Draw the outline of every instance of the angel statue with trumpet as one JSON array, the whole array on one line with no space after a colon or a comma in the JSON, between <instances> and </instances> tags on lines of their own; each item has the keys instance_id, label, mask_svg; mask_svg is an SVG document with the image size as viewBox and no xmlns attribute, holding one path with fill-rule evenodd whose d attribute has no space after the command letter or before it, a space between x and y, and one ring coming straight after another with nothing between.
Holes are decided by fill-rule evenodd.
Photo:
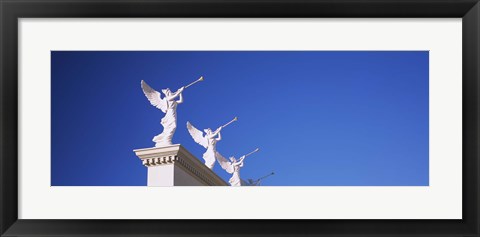
<instances>
[{"instance_id":1,"label":"angel statue with trumpet","mask_svg":"<svg viewBox=\"0 0 480 237\"><path fill-rule=\"evenodd\" d=\"M204 129L205 137L201 131L196 128L189 122L187 122L187 128L194 141L202 146L207 149L202 156L205 162L205 164L208 168L213 169L215 163L216 157L216 143L221 140L221 130L225 127L239 119L236 116L235 118L226 124L213 131L210 128Z\"/></svg>"},{"instance_id":2,"label":"angel statue with trumpet","mask_svg":"<svg viewBox=\"0 0 480 237\"><path fill-rule=\"evenodd\" d=\"M232 176L229 180L229 182L232 186L243 186L244 184L242 185L242 181L240 177L240 168L242 168L244 164L244 159L248 156L260 150L258 148L253 151L245 155L244 155L237 160L234 156L230 157L230 161L229 161L220 154L217 151L217 159L221 166L227 173L232 174Z\"/></svg>"},{"instance_id":3,"label":"angel statue with trumpet","mask_svg":"<svg viewBox=\"0 0 480 237\"><path fill-rule=\"evenodd\" d=\"M161 90L164 95L163 99L161 93L155 90L148 85L145 81L141 80L141 87L145 95L152 105L161 110L166 115L161 119L161 123L164 129L162 133L154 137L151 141L155 142L155 147L161 147L165 146L172 145L172 138L176 129L177 125L177 115L176 111L177 105L183 103L183 98L182 94L183 90L189 87L198 82L203 81L203 77L200 77L199 79L193 82L186 86L182 87L175 92L173 92L168 88ZM178 97L178 100L175 99Z\"/></svg>"}]
</instances>

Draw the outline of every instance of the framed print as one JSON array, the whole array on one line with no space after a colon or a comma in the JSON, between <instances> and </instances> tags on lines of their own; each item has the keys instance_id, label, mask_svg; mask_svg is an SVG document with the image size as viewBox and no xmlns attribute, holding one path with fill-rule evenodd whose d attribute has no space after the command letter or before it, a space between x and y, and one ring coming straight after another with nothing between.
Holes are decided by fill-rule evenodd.
<instances>
[{"instance_id":1,"label":"framed print","mask_svg":"<svg viewBox=\"0 0 480 237\"><path fill-rule=\"evenodd\" d=\"M2 65L1 228L1 236L54 235L151 235L155 236L186 235L302 235L479 236L478 203L478 108L479 6L477 1L307 1L228 2L212 1L43 1L2 1Z\"/></svg>"}]
</instances>

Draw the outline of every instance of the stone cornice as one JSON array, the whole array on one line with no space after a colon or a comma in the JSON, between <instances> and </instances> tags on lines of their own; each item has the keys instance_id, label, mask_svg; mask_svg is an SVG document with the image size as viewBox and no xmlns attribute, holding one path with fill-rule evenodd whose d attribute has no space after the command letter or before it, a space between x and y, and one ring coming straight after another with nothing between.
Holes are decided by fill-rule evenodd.
<instances>
[{"instance_id":1,"label":"stone cornice","mask_svg":"<svg viewBox=\"0 0 480 237\"><path fill-rule=\"evenodd\" d=\"M182 146L178 144L169 146L140 149L134 150L136 154L141 160L143 165L148 167L173 164L178 166L203 183L210 186L228 186L228 184L215 173L206 166L197 158Z\"/></svg>"}]
</instances>

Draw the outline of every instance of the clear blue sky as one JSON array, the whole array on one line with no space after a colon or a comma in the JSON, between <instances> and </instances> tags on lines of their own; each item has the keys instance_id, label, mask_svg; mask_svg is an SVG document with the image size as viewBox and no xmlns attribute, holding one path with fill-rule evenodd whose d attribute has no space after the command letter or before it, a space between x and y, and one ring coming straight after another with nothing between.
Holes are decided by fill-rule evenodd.
<instances>
[{"instance_id":1,"label":"clear blue sky","mask_svg":"<svg viewBox=\"0 0 480 237\"><path fill-rule=\"evenodd\" d=\"M241 173L243 179L256 178L275 171L276 175L264 180L263 185L292 186L421 186L429 185L429 116L428 112L429 56L427 51L408 52L330 51L206 51L200 52L154 51L146 52L124 51L114 52L52 51L52 186L142 186L146 185L147 170L131 150L153 146L151 139L162 131L160 123L163 113L149 104L140 87L140 81L144 80L157 90L165 88L177 89L204 75L205 81L185 90L184 103L178 106L178 127L172 142L181 144L200 159L205 149L194 142L188 133L185 124L189 120L198 128L216 128L236 116L240 120L223 130L223 140L218 143L217 150L225 156L239 156L259 147L261 151L247 158ZM227 181L230 176L216 163L214 171Z\"/></svg>"}]
</instances>

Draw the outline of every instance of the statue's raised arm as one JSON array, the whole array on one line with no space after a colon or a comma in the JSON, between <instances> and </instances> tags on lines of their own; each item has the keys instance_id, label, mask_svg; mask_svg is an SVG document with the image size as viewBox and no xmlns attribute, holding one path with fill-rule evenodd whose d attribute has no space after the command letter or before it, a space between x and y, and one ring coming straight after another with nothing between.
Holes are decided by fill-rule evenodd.
<instances>
[{"instance_id":1,"label":"statue's raised arm","mask_svg":"<svg viewBox=\"0 0 480 237\"><path fill-rule=\"evenodd\" d=\"M176 93L171 93L171 100L175 99L175 98L183 96L182 95L182 93L185 88L186 87L182 87L175 92ZM177 102L178 104L178 101Z\"/></svg>"},{"instance_id":2,"label":"statue's raised arm","mask_svg":"<svg viewBox=\"0 0 480 237\"><path fill-rule=\"evenodd\" d=\"M183 96L181 92L178 97L180 98L176 101L177 103L178 104L184 103L183 102Z\"/></svg>"}]
</instances>

